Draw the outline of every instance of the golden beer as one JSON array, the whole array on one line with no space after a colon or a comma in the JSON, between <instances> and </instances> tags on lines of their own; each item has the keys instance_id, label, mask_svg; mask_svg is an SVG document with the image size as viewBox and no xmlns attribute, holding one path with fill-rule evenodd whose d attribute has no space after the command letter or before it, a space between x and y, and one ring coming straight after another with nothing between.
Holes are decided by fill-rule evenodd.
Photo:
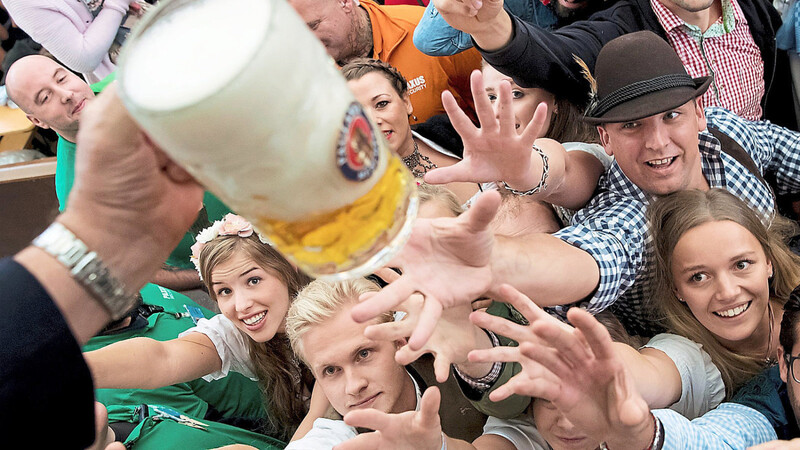
<instances>
[{"instance_id":1,"label":"golden beer","mask_svg":"<svg viewBox=\"0 0 800 450\"><path fill-rule=\"evenodd\" d=\"M121 55L118 76L121 95L129 111L155 142L235 212L247 218L288 258L312 276L335 278L362 276L385 264L405 242L417 207L415 182L398 157L388 151L383 135L354 99L337 67L311 32L284 0L163 0L132 32Z\"/></svg>"}]
</instances>

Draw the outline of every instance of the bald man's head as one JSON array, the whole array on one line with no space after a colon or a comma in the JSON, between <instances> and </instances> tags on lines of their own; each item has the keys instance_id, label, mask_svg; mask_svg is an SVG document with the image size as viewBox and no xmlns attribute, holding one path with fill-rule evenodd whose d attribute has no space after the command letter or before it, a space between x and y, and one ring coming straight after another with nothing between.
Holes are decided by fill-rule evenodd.
<instances>
[{"instance_id":1,"label":"bald man's head","mask_svg":"<svg viewBox=\"0 0 800 450\"><path fill-rule=\"evenodd\" d=\"M74 142L78 127L79 117L87 102L94 98L94 94L89 85L80 78L50 58L38 55L32 55L20 59L11 66L6 76L6 87L9 98L23 110L34 124L43 128L51 128L68 140Z\"/></svg>"}]
</instances>

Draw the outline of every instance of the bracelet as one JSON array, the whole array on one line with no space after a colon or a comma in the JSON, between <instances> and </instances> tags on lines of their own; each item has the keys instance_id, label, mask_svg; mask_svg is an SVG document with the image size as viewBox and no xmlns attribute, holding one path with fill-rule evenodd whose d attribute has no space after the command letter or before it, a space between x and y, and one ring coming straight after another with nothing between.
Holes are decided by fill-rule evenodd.
<instances>
[{"instance_id":1,"label":"bracelet","mask_svg":"<svg viewBox=\"0 0 800 450\"><path fill-rule=\"evenodd\" d=\"M654 422L654 434L653 439L648 447L643 450L661 450L664 440L664 431L663 426L658 418L654 416L653 412L650 412L652 418ZM610 450L605 442L601 442L599 446L600 450Z\"/></svg>"},{"instance_id":2,"label":"bracelet","mask_svg":"<svg viewBox=\"0 0 800 450\"><path fill-rule=\"evenodd\" d=\"M538 185L527 191L520 191L512 188L504 181L502 182L505 188L506 189L513 194L520 196L526 196L535 194L541 191L546 190L547 186L546 180L547 180L549 172L549 158L539 147L534 144L531 148L539 154L542 160L542 175Z\"/></svg>"}]
</instances>

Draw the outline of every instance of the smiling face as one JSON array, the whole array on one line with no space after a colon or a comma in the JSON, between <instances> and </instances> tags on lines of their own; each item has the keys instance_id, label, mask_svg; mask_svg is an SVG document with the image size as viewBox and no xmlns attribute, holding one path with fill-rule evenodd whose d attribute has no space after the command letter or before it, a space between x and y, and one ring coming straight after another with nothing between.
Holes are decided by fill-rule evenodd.
<instances>
[{"instance_id":1,"label":"smiling face","mask_svg":"<svg viewBox=\"0 0 800 450\"><path fill-rule=\"evenodd\" d=\"M702 108L692 100L675 109L634 121L622 123L612 123L598 127L602 143L607 153L614 156L621 169L630 180L645 192L656 195L665 195L685 189L707 189L708 185L702 173L698 133L706 128L706 122Z\"/></svg>"},{"instance_id":2,"label":"smiling face","mask_svg":"<svg viewBox=\"0 0 800 450\"><path fill-rule=\"evenodd\" d=\"M374 71L366 74L360 78L348 81L348 85L356 98L372 116L380 130L383 132L391 150L396 153L401 149L408 147L412 139L411 130L408 119L413 110L408 95L401 97L387 78L380 72Z\"/></svg>"},{"instance_id":3,"label":"smiling face","mask_svg":"<svg viewBox=\"0 0 800 450\"><path fill-rule=\"evenodd\" d=\"M289 292L286 284L273 271L262 268L243 250L236 250L230 258L214 267L211 273L211 285L221 313L256 342L266 342L272 339L276 333L283 333L286 314L290 305Z\"/></svg>"},{"instance_id":4,"label":"smiling face","mask_svg":"<svg viewBox=\"0 0 800 450\"><path fill-rule=\"evenodd\" d=\"M772 265L756 237L745 228L733 221L711 221L690 229L678 241L673 251L671 269L677 296L684 301L698 321L729 349L761 349L768 340L769 317L768 306L770 296L769 279L772 275Z\"/></svg>"},{"instance_id":5,"label":"smiling face","mask_svg":"<svg viewBox=\"0 0 800 450\"><path fill-rule=\"evenodd\" d=\"M21 59L11 66L7 79L7 87L11 92L13 98L34 124L43 128L51 128L66 138L74 142L74 137L77 133L80 116L88 101L92 100L95 95L88 84L56 62L48 58L36 55Z\"/></svg>"},{"instance_id":6,"label":"smiling face","mask_svg":"<svg viewBox=\"0 0 800 450\"><path fill-rule=\"evenodd\" d=\"M521 133L523 129L531 120L538 105L543 102L547 104L548 109L547 114L546 123L551 124L552 115L554 111L555 98L554 95L543 89L537 88L522 88L513 82L511 78L501 73L488 64L484 64L482 70L485 90L497 114L498 98L501 82L506 81L511 84L512 100L512 108L517 132ZM548 130L544 129L539 137L543 137L547 134Z\"/></svg>"},{"instance_id":7,"label":"smiling face","mask_svg":"<svg viewBox=\"0 0 800 450\"><path fill-rule=\"evenodd\" d=\"M335 410L342 415L354 409L372 408L389 413L397 413L413 409L416 404L416 393L412 382L404 367L394 360L396 343L385 341L372 341L363 335L365 327L378 322L374 320L361 324L357 323L350 317L351 304L323 323L316 324L309 328L301 338L304 358L310 367L315 378Z\"/></svg>"},{"instance_id":8,"label":"smiling face","mask_svg":"<svg viewBox=\"0 0 800 450\"><path fill-rule=\"evenodd\" d=\"M553 450L594 450L598 447L598 443L593 441L584 434L575 428L573 424L549 401L539 398L534 398L533 403L533 415L534 423L537 429Z\"/></svg>"}]
</instances>

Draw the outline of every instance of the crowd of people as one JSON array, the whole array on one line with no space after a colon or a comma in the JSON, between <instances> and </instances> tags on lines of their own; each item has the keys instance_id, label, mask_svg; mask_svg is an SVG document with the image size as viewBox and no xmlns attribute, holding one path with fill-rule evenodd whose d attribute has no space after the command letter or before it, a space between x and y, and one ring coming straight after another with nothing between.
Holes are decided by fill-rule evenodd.
<instances>
[{"instance_id":1,"label":"crowd of people","mask_svg":"<svg viewBox=\"0 0 800 450\"><path fill-rule=\"evenodd\" d=\"M15 60L5 75L7 94L36 125L59 134L55 190L62 210L51 226L16 256L0 260L0 381L0 429L10 441L52 439L63 448L392 449L800 449L800 142L787 52L775 48L781 13L767 0L444 0L388 6L369 0L288 0L340 69L352 93L417 182L419 211L407 243L391 262L368 277L341 281L314 280L279 253L252 223L234 213L164 154L127 114L115 82L114 59L131 26L153 3L126 0L4 1L12 21L54 56L32 55ZM182 293L199 287L207 293L212 312Z\"/></svg>"}]
</instances>

